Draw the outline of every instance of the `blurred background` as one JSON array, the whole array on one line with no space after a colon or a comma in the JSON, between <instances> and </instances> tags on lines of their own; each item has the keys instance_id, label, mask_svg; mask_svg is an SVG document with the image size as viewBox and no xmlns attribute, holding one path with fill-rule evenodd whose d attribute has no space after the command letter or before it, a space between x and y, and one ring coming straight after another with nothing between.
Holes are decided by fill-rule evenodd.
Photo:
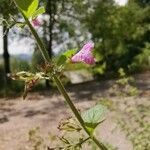
<instances>
[{"instance_id":1,"label":"blurred background","mask_svg":"<svg viewBox=\"0 0 150 150\"><path fill-rule=\"evenodd\" d=\"M65 51L75 49L80 50L85 43L91 40L95 43L94 54L96 58L96 65L91 66L81 63L74 64L68 63L61 78L67 89L72 99L80 110L83 111L91 107L96 104L102 104L108 107L108 116L98 129L96 135L105 142L109 150L150 150L150 121L149 117L150 111L150 21L150 0L40 0L40 5L46 7L46 12L38 17L40 25L35 27L46 46L49 55L53 60L57 60ZM40 81L29 93L26 101L22 101L22 95L24 88L24 83L20 81L15 81L10 79L10 74L24 71L37 72L44 62L38 49L37 45L27 27L21 28L19 23L13 27L14 19L21 22L24 21L11 0L0 0L0 150L45 150L45 146L52 146L54 141L59 137L53 134L59 133L57 126L60 120L70 116L70 112L64 103L62 98L56 89L55 83L46 81ZM91 150L98 149L93 145Z\"/></svg>"},{"instance_id":2,"label":"blurred background","mask_svg":"<svg viewBox=\"0 0 150 150\"><path fill-rule=\"evenodd\" d=\"M86 41L92 40L95 44L94 54L96 58L97 62L95 66L91 68L83 64L78 64L73 66L68 64L66 70L78 70L83 69L89 71L95 79L106 78L114 78L119 68L123 68L125 72L132 74L149 71L150 67L150 4L149 0L82 0L58 0L52 1L41 0L40 4L45 6L46 10L45 14L38 17L41 24L38 28L37 26L36 29L45 43L48 52L51 58L56 57L56 58L65 51L76 48L80 49ZM15 18L16 20L23 21L20 15L10 0L0 0L0 13L1 17L0 36L0 78L1 82L0 87L0 95L3 96L7 95L10 91L17 92L21 91L23 86L22 83L16 81L12 81L5 75L19 71L30 71L35 72L37 69L37 64L40 65L43 61L39 52L36 44L27 27L23 29L16 27L14 27L9 30L12 24L12 18ZM50 87L49 82L44 85L44 81L41 86L46 87Z\"/></svg>"}]
</instances>

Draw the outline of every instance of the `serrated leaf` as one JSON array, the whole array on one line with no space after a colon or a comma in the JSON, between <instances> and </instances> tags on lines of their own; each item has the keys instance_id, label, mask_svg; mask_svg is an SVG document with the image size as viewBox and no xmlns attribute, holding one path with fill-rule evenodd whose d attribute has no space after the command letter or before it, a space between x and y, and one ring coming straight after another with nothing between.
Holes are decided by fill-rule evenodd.
<instances>
[{"instance_id":1,"label":"serrated leaf","mask_svg":"<svg viewBox=\"0 0 150 150\"><path fill-rule=\"evenodd\" d=\"M43 7L41 7L35 11L32 16L32 19L34 19L39 15L45 13L45 8Z\"/></svg>"},{"instance_id":2,"label":"serrated leaf","mask_svg":"<svg viewBox=\"0 0 150 150\"><path fill-rule=\"evenodd\" d=\"M104 115L107 109L105 106L99 104L95 106L86 111L82 114L82 117L84 121L86 126L89 128L90 128L90 129L92 132L94 128L95 129L97 125L101 123L103 120L104 122Z\"/></svg>"},{"instance_id":3,"label":"serrated leaf","mask_svg":"<svg viewBox=\"0 0 150 150\"><path fill-rule=\"evenodd\" d=\"M19 8L20 10L21 8L21 10L27 18L30 18L36 10L38 6L39 2L38 0L15 0L16 3Z\"/></svg>"}]
</instances>

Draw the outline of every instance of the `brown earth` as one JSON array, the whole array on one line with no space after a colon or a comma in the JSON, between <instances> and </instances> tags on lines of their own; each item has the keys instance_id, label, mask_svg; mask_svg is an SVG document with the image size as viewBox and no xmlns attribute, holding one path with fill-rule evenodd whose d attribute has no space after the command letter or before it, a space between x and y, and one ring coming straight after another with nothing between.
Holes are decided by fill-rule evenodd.
<instances>
[{"instance_id":1,"label":"brown earth","mask_svg":"<svg viewBox=\"0 0 150 150\"><path fill-rule=\"evenodd\" d=\"M50 133L54 134L58 132L57 126L60 120L71 114L71 113L64 101L63 97L56 91L55 90L48 92L34 93L30 93L27 98L24 102L21 97L8 99L0 99L0 150L32 150L28 138L28 131L36 127L39 127L41 132L42 136L45 137ZM108 92L109 86L110 88L114 81L104 81L96 82L98 81L94 81L81 84L73 85L67 88L72 99L75 103L77 107L82 111L92 106L102 98L105 97L110 98ZM108 114L107 118L97 130L96 136L101 138L102 140L111 144L114 146L118 147L119 150L133 150L132 144L127 138L122 130L118 126L114 117L112 117L116 115L112 110ZM136 97L127 97L124 99L128 99L132 102L143 102L150 106L150 74L149 73L145 74L136 76L137 86L140 91L140 95ZM120 101L120 97L111 97L111 101ZM119 107L125 107L123 105Z\"/></svg>"}]
</instances>

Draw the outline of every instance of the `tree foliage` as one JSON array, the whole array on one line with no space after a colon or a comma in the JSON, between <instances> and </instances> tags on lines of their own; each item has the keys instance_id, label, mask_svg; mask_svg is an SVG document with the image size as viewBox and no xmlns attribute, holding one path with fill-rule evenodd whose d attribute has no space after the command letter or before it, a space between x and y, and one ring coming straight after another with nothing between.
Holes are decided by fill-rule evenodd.
<instances>
[{"instance_id":1,"label":"tree foliage","mask_svg":"<svg viewBox=\"0 0 150 150\"><path fill-rule=\"evenodd\" d=\"M150 42L149 35L150 35L149 12L150 6L147 4L144 8L143 5L137 1L131 1L126 5L121 7L116 5L113 0L108 0L104 1L97 1L95 4L93 12L91 14L87 16L87 27L92 35L93 40L96 41L97 45L96 52L104 58L100 61L105 62L106 62L107 67L107 71L109 71L114 70L112 71L118 70L118 68L122 67L128 70L130 65L133 63L134 59L137 55L141 54L145 45L146 42Z\"/></svg>"}]
</instances>

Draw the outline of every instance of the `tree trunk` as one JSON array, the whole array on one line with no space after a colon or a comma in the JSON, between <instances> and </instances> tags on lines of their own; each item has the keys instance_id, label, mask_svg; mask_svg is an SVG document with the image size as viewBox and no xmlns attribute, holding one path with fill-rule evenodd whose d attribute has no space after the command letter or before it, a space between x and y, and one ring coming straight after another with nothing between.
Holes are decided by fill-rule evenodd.
<instances>
[{"instance_id":1,"label":"tree trunk","mask_svg":"<svg viewBox=\"0 0 150 150\"><path fill-rule=\"evenodd\" d=\"M9 79L8 75L10 72L10 60L9 59L10 55L9 57L8 46L8 34L6 32L7 27L4 25L3 28L3 51L4 65L5 77L6 85L7 87L10 83L10 77Z\"/></svg>"},{"instance_id":2,"label":"tree trunk","mask_svg":"<svg viewBox=\"0 0 150 150\"><path fill-rule=\"evenodd\" d=\"M50 18L49 19L49 23L48 28L49 34L48 32L49 36L49 41L46 43L48 43L47 50L50 57L51 59L53 54L52 51L53 34L54 20L54 16L56 12L56 5L55 7L56 3L57 2L50 0L48 0L47 5L46 13L48 14ZM50 86L49 82L50 81L46 80L46 87L49 88Z\"/></svg>"}]
</instances>

